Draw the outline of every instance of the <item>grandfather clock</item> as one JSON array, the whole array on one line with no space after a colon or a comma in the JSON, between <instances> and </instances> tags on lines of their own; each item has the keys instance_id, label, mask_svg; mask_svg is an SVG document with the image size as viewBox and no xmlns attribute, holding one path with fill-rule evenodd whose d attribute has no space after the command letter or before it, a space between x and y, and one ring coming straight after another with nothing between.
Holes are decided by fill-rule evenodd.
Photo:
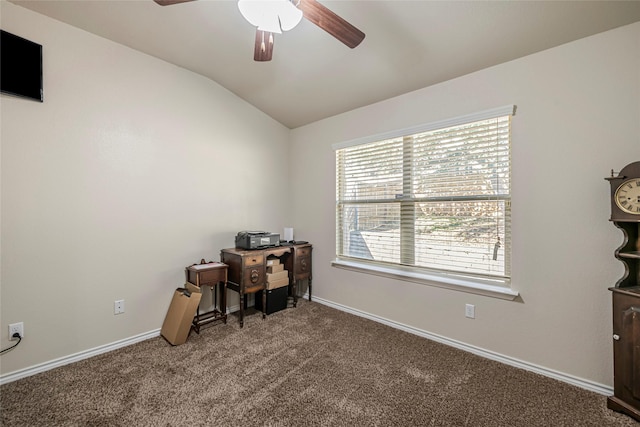
<instances>
[{"instance_id":1,"label":"grandfather clock","mask_svg":"<svg viewBox=\"0 0 640 427\"><path fill-rule=\"evenodd\" d=\"M624 413L640 421L640 161L625 166L615 177L613 170L608 180L611 187L611 220L615 226L621 230L624 238L621 246L615 250L615 257L624 264L625 270L623 277L611 288L613 303L613 340L614 362L614 396L608 397L607 408Z\"/></svg>"}]
</instances>

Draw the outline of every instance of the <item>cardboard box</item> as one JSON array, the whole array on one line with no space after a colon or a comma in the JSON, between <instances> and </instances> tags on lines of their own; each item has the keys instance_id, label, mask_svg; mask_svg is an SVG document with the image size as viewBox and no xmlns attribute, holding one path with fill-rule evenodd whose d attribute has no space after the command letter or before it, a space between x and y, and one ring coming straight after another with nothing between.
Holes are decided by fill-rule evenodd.
<instances>
[{"instance_id":1,"label":"cardboard box","mask_svg":"<svg viewBox=\"0 0 640 427\"><path fill-rule=\"evenodd\" d=\"M266 274L268 283L271 282L285 278L288 278L288 270L284 270L276 273L268 273Z\"/></svg>"},{"instance_id":2,"label":"cardboard box","mask_svg":"<svg viewBox=\"0 0 640 427\"><path fill-rule=\"evenodd\" d=\"M201 295L200 288L190 283L186 283L184 288L177 288L174 292L170 305L161 329L161 334L167 341L173 345L178 345L183 344L187 340L192 324L195 315L201 299Z\"/></svg>"},{"instance_id":3,"label":"cardboard box","mask_svg":"<svg viewBox=\"0 0 640 427\"><path fill-rule=\"evenodd\" d=\"M268 258L266 261L266 265L269 266L277 265L280 264L280 259L278 258Z\"/></svg>"},{"instance_id":4,"label":"cardboard box","mask_svg":"<svg viewBox=\"0 0 640 427\"><path fill-rule=\"evenodd\" d=\"M267 273L270 274L279 272L284 270L284 265L282 264L277 264L275 265L267 266Z\"/></svg>"},{"instance_id":5,"label":"cardboard box","mask_svg":"<svg viewBox=\"0 0 640 427\"><path fill-rule=\"evenodd\" d=\"M285 278L269 282L267 282L266 288L269 290L287 286L289 285L289 279L290 278L286 277Z\"/></svg>"},{"instance_id":6,"label":"cardboard box","mask_svg":"<svg viewBox=\"0 0 640 427\"><path fill-rule=\"evenodd\" d=\"M267 293L266 300L266 314L271 314L278 311L285 309L287 306L288 287L280 287L280 288L269 290L262 290L255 293L255 309L262 311L262 293L265 292Z\"/></svg>"}]
</instances>

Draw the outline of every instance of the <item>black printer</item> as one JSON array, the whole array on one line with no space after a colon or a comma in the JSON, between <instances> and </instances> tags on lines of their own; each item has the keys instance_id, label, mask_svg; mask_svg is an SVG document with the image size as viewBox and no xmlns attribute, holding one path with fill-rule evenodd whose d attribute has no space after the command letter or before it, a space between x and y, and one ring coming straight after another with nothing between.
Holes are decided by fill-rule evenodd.
<instances>
[{"instance_id":1,"label":"black printer","mask_svg":"<svg viewBox=\"0 0 640 427\"><path fill-rule=\"evenodd\" d=\"M243 249L259 249L278 246L280 245L280 236L279 234L262 231L242 231L237 233L235 240L235 247Z\"/></svg>"}]
</instances>

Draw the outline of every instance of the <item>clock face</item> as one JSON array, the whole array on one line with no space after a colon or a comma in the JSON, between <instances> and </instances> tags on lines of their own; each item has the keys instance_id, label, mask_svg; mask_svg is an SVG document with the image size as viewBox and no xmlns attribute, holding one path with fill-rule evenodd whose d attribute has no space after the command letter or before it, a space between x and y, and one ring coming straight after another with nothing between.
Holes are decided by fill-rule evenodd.
<instances>
[{"instance_id":1,"label":"clock face","mask_svg":"<svg viewBox=\"0 0 640 427\"><path fill-rule=\"evenodd\" d=\"M617 189L615 193L615 203L622 211L636 215L640 215L640 178L633 178L622 183Z\"/></svg>"}]
</instances>

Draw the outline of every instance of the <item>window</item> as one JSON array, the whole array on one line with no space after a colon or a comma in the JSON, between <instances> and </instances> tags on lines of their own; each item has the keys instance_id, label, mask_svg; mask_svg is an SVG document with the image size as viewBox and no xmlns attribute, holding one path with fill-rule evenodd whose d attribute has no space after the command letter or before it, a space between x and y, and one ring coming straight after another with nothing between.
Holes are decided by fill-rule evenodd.
<instances>
[{"instance_id":1,"label":"window","mask_svg":"<svg viewBox=\"0 0 640 427\"><path fill-rule=\"evenodd\" d=\"M398 267L426 273L463 275L469 278L493 279L502 284L508 283L510 275L510 203L511 160L510 151L511 119L516 106L508 106L472 115L334 146L336 150L336 250L337 259L393 268Z\"/></svg>"}]
</instances>

